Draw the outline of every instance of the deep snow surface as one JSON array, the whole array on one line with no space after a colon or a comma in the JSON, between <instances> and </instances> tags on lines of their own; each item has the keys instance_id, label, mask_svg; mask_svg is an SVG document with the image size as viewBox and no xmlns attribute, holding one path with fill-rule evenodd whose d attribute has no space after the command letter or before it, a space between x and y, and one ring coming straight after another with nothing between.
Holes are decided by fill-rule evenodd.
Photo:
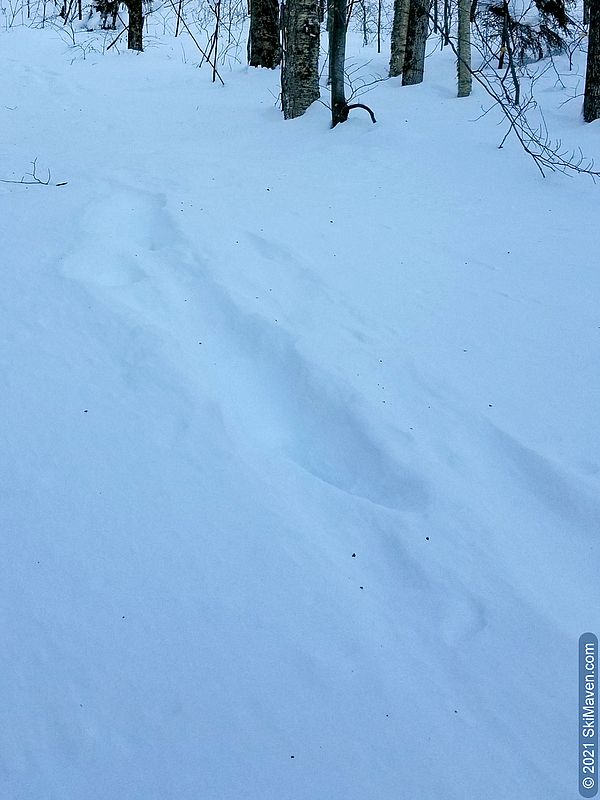
<instances>
[{"instance_id":1,"label":"deep snow surface","mask_svg":"<svg viewBox=\"0 0 600 800\"><path fill-rule=\"evenodd\" d=\"M560 800L576 796L577 639L582 631L600 629L598 529L600 520L600 350L599 189L583 179L542 178L513 144L495 149L502 135L492 114L476 122L485 96L456 101L452 60L446 53L430 58L426 85L402 89L392 80L368 94L379 123L357 111L347 124L329 131L327 109L317 104L300 120L284 123L274 105L279 73L234 69L220 88L171 40L156 41L143 55L73 51L52 31L18 29L0 37L0 178L20 178L34 158L62 187L0 185L0 377L1 679L0 796L9 800ZM584 127L577 106L549 84L543 94L548 123L572 145L599 155L599 123ZM368 68L385 71L385 53Z\"/></svg>"}]
</instances>

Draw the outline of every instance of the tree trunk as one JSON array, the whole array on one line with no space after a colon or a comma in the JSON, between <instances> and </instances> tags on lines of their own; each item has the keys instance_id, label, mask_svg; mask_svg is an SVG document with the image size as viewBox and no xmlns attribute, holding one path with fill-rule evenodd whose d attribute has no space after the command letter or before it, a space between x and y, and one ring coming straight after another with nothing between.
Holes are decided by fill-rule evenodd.
<instances>
[{"instance_id":1,"label":"tree trunk","mask_svg":"<svg viewBox=\"0 0 600 800\"><path fill-rule=\"evenodd\" d=\"M361 8L362 14L362 24L363 44L364 48L368 46L369 40L368 19L367 15L366 0L359 0Z\"/></svg>"},{"instance_id":2,"label":"tree trunk","mask_svg":"<svg viewBox=\"0 0 600 800\"><path fill-rule=\"evenodd\" d=\"M450 45L450 10L450 0L444 0L443 11L443 47Z\"/></svg>"},{"instance_id":3,"label":"tree trunk","mask_svg":"<svg viewBox=\"0 0 600 800\"><path fill-rule=\"evenodd\" d=\"M133 50L142 51L143 49L142 35L143 31L143 17L142 0L128 0L127 4L129 20L128 23L128 48Z\"/></svg>"},{"instance_id":4,"label":"tree trunk","mask_svg":"<svg viewBox=\"0 0 600 800\"><path fill-rule=\"evenodd\" d=\"M332 29L334 10L334 0L326 0L327 22L327 33L330 34Z\"/></svg>"},{"instance_id":5,"label":"tree trunk","mask_svg":"<svg viewBox=\"0 0 600 800\"><path fill-rule=\"evenodd\" d=\"M279 0L251 0L250 11L250 27L248 43L248 61L251 67L263 67L273 69L277 67L281 60L281 50L279 38Z\"/></svg>"},{"instance_id":6,"label":"tree trunk","mask_svg":"<svg viewBox=\"0 0 600 800\"><path fill-rule=\"evenodd\" d=\"M584 122L592 122L600 117L600 0L589 0L589 23L588 46L586 78L583 111Z\"/></svg>"},{"instance_id":7,"label":"tree trunk","mask_svg":"<svg viewBox=\"0 0 600 800\"><path fill-rule=\"evenodd\" d=\"M458 15L458 97L465 97L470 95L472 88L471 59L471 33L470 28L471 0L459 0Z\"/></svg>"},{"instance_id":8,"label":"tree trunk","mask_svg":"<svg viewBox=\"0 0 600 800\"><path fill-rule=\"evenodd\" d=\"M332 22L329 39L331 94L332 127L347 120L348 116L347 103L345 95L345 72L346 24L346 0L332 0Z\"/></svg>"},{"instance_id":9,"label":"tree trunk","mask_svg":"<svg viewBox=\"0 0 600 800\"><path fill-rule=\"evenodd\" d=\"M114 30L116 27L116 23L119 7L119 0L97 0L95 7L100 14L102 28Z\"/></svg>"},{"instance_id":10,"label":"tree trunk","mask_svg":"<svg viewBox=\"0 0 600 800\"><path fill-rule=\"evenodd\" d=\"M391 35L391 53L389 73L390 77L396 77L402 74L404 66L410 4L410 0L395 0L394 5L394 10L393 25Z\"/></svg>"},{"instance_id":11,"label":"tree trunk","mask_svg":"<svg viewBox=\"0 0 600 800\"><path fill-rule=\"evenodd\" d=\"M402 80L402 85L414 85L423 81L426 44L428 33L430 0L410 0L406 47Z\"/></svg>"},{"instance_id":12,"label":"tree trunk","mask_svg":"<svg viewBox=\"0 0 600 800\"><path fill-rule=\"evenodd\" d=\"M301 116L313 102L320 97L318 64L320 32L318 0L288 0L283 9L283 40L282 97L283 112L285 119Z\"/></svg>"}]
</instances>

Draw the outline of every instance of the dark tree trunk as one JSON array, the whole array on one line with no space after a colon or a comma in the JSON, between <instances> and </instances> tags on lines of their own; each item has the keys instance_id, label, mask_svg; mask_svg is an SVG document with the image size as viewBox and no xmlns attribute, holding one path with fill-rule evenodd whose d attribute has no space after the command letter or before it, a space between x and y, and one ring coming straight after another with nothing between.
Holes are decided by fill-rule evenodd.
<instances>
[{"instance_id":1,"label":"dark tree trunk","mask_svg":"<svg viewBox=\"0 0 600 800\"><path fill-rule=\"evenodd\" d=\"M504 59L507 51L508 39L509 11L508 2L504 0L503 5L503 24L501 38L501 46L498 65L498 70L502 70L504 66Z\"/></svg>"},{"instance_id":2,"label":"dark tree trunk","mask_svg":"<svg viewBox=\"0 0 600 800\"><path fill-rule=\"evenodd\" d=\"M101 17L101 27L104 29L115 29L119 6L119 0L97 0L95 6Z\"/></svg>"},{"instance_id":3,"label":"dark tree trunk","mask_svg":"<svg viewBox=\"0 0 600 800\"><path fill-rule=\"evenodd\" d=\"M443 13L443 47L448 46L450 43L450 0L444 0Z\"/></svg>"},{"instance_id":4,"label":"dark tree trunk","mask_svg":"<svg viewBox=\"0 0 600 800\"><path fill-rule=\"evenodd\" d=\"M591 122L600 118L600 0L589 0L588 4L589 12L589 24L588 45L586 79L583 111L584 121Z\"/></svg>"},{"instance_id":5,"label":"dark tree trunk","mask_svg":"<svg viewBox=\"0 0 600 800\"><path fill-rule=\"evenodd\" d=\"M318 66L320 33L318 0L288 0L283 7L283 54L282 77L282 103L285 120L301 116L313 102L319 98L319 75Z\"/></svg>"},{"instance_id":6,"label":"dark tree trunk","mask_svg":"<svg viewBox=\"0 0 600 800\"><path fill-rule=\"evenodd\" d=\"M334 10L334 0L326 0L327 20L327 31L329 35L332 29Z\"/></svg>"},{"instance_id":7,"label":"dark tree trunk","mask_svg":"<svg viewBox=\"0 0 600 800\"><path fill-rule=\"evenodd\" d=\"M391 53L389 73L390 77L396 77L402 74L404 65L406 46L410 0L395 0L394 5L394 10L393 25L391 35Z\"/></svg>"},{"instance_id":8,"label":"dark tree trunk","mask_svg":"<svg viewBox=\"0 0 600 800\"><path fill-rule=\"evenodd\" d=\"M143 31L143 17L142 0L127 0L127 5L129 17L128 26L128 48L133 50L142 51L143 49L142 35Z\"/></svg>"},{"instance_id":9,"label":"dark tree trunk","mask_svg":"<svg viewBox=\"0 0 600 800\"><path fill-rule=\"evenodd\" d=\"M281 49L279 37L280 30L279 15L279 0L251 0L250 11L250 27L248 43L248 61L250 66L274 69L278 66L281 60Z\"/></svg>"},{"instance_id":10,"label":"dark tree trunk","mask_svg":"<svg viewBox=\"0 0 600 800\"><path fill-rule=\"evenodd\" d=\"M332 127L347 120L348 116L347 103L345 95L345 74L346 22L346 0L332 0L332 22L329 34L329 40L331 95Z\"/></svg>"},{"instance_id":11,"label":"dark tree trunk","mask_svg":"<svg viewBox=\"0 0 600 800\"><path fill-rule=\"evenodd\" d=\"M423 82L426 43L428 34L429 20L430 0L410 0L405 58L402 76L402 85L413 85Z\"/></svg>"}]
</instances>

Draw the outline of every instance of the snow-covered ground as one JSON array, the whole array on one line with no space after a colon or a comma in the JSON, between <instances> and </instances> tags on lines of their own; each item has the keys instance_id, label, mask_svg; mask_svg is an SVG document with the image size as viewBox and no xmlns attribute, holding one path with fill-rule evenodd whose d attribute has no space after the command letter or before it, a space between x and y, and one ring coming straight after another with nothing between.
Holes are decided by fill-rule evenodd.
<instances>
[{"instance_id":1,"label":"snow-covered ground","mask_svg":"<svg viewBox=\"0 0 600 800\"><path fill-rule=\"evenodd\" d=\"M545 181L514 143L499 150L498 114L480 117L484 94L457 101L451 53L431 56L425 85L401 89L397 80L380 83L365 99L378 115L375 126L361 110L332 132L327 109L317 103L304 118L284 123L276 106L278 72L224 69L225 86L210 84L210 71L195 69L192 44L156 38L143 55L69 48L55 31L18 28L0 36L0 178L20 178L33 161L61 187L0 184L0 378L1 675L0 797L12 800L561 800L577 794L577 640L582 631L600 629L600 368L599 188L586 179L550 175ZM566 144L599 156L599 124L582 125L579 99L568 103L550 76L539 88L549 126ZM369 71L384 73L388 55L370 54Z\"/></svg>"}]
</instances>

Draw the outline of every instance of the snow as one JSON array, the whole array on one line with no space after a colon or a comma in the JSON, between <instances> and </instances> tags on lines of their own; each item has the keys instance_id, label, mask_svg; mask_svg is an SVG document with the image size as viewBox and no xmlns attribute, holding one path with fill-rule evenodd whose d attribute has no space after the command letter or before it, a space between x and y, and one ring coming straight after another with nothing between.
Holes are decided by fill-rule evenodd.
<instances>
[{"instance_id":1,"label":"snow","mask_svg":"<svg viewBox=\"0 0 600 800\"><path fill-rule=\"evenodd\" d=\"M0 184L1 314L0 528L2 532L0 796L9 800L229 800L562 799L576 794L576 643L583 630L599 630L598 533L600 518L600 343L597 187L584 179L540 175L515 144L496 149L503 135L493 113L478 120L486 95L455 100L453 59L444 51L428 59L425 85L401 89L396 79L377 85L365 99L378 115L375 126L361 110L331 132L327 109L317 103L302 119L284 123L276 107L279 73L238 67L223 71L226 86L211 83L208 69L195 70L190 39L155 38L143 54L101 50L97 34L76 34L94 47L71 48L55 31L12 28L2 33L1 178L19 180L35 157L39 174L64 187ZM598 122L586 127L549 75L540 88L549 125L571 146L598 155ZM383 74L387 55L354 51ZM568 86L581 84L581 58Z\"/></svg>"}]
</instances>

